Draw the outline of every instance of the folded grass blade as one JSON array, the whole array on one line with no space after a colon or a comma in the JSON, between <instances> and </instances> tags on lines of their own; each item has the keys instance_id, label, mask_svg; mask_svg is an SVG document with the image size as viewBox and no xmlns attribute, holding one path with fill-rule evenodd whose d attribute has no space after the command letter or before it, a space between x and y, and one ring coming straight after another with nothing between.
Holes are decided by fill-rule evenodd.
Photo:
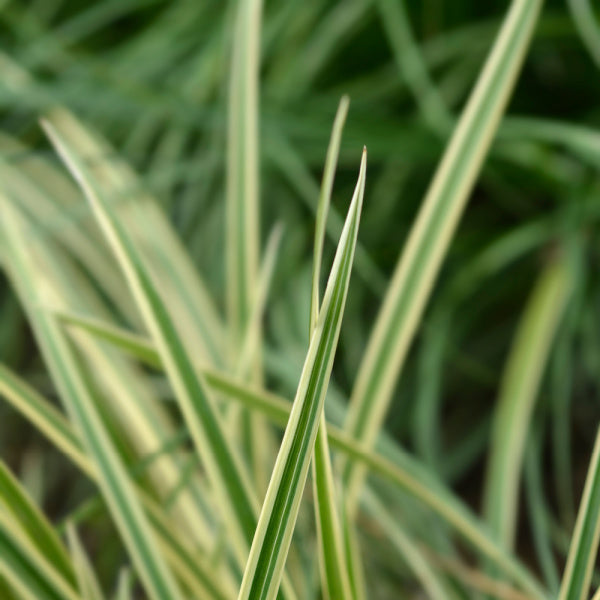
<instances>
[{"instance_id":1,"label":"folded grass blade","mask_svg":"<svg viewBox=\"0 0 600 600\"><path fill-rule=\"evenodd\" d=\"M76 582L73 564L61 541L48 521L30 499L18 481L10 472L4 463L0 463L0 502L1 510L11 517L15 523L19 523L23 533L36 548L40 554L46 558L68 583L74 586Z\"/></svg>"},{"instance_id":2,"label":"folded grass blade","mask_svg":"<svg viewBox=\"0 0 600 600\"><path fill-rule=\"evenodd\" d=\"M81 442L66 419L46 400L8 369L4 365L0 365L0 392L13 407L24 416L73 463L84 474L95 482L98 476L95 467L83 451ZM233 596L233 589L229 581L216 576L212 567L180 538L172 523L162 509L150 498L140 491L141 499L147 511L162 549L177 575L196 598L204 600L225 600Z\"/></svg>"},{"instance_id":3,"label":"folded grass blade","mask_svg":"<svg viewBox=\"0 0 600 600\"><path fill-rule=\"evenodd\" d=\"M366 149L363 153L358 181L331 271L322 306L311 341L295 399L261 513L242 583L239 599L270 600L276 597L290 543L309 466L335 354L349 282L364 191L366 163Z\"/></svg>"}]
</instances>

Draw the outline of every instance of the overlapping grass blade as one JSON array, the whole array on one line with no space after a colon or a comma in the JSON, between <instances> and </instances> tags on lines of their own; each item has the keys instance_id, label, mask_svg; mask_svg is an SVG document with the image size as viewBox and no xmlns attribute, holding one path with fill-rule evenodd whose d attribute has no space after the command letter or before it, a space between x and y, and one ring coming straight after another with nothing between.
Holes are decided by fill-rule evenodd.
<instances>
[{"instance_id":1,"label":"overlapping grass blade","mask_svg":"<svg viewBox=\"0 0 600 600\"><path fill-rule=\"evenodd\" d=\"M4 510L0 510L0 574L17 592L20 598L28 600L82 600L72 585L68 583L33 545L29 539Z\"/></svg>"},{"instance_id":2,"label":"overlapping grass blade","mask_svg":"<svg viewBox=\"0 0 600 600\"><path fill-rule=\"evenodd\" d=\"M4 463L0 463L0 505L3 511L19 524L23 533L29 540L63 578L67 582L74 587L76 582L73 564L62 543L51 525L31 500L16 479L10 472Z\"/></svg>"},{"instance_id":3,"label":"overlapping grass blade","mask_svg":"<svg viewBox=\"0 0 600 600\"><path fill-rule=\"evenodd\" d=\"M88 172L94 179L99 191L107 198L111 198L114 213L136 244L152 276L161 281L161 293L164 300L170 307L178 334L188 350L209 364L222 366L224 362L224 346L225 338L222 321L200 276L169 222L154 199L146 194L140 181L128 165L119 159L114 149L97 135L89 131L69 112L56 108L49 112L47 116L67 144L76 149ZM87 207L80 205L80 210L87 211Z\"/></svg>"},{"instance_id":4,"label":"overlapping grass blade","mask_svg":"<svg viewBox=\"0 0 600 600\"><path fill-rule=\"evenodd\" d=\"M65 306L76 306L91 313L104 316L110 314L102 292L117 288L119 313L127 315L127 321L139 326L140 318L128 294L123 294L125 282L106 258L107 249L88 209L81 201L80 191L66 176L40 158L32 157L26 148L12 143L7 148L16 153L22 172L3 164L3 186L14 205L22 206L30 221L38 227L36 242L47 265L45 276L55 282L55 288ZM75 341L106 401L103 405L113 428L119 429L119 435L113 437L114 441L124 440L132 446L124 456L126 462L132 458L132 450L138 455L146 455L162 445L173 430L172 418L161 404L143 374L127 360L86 336L75 336ZM202 502L199 477L194 476L186 490L178 495L171 512L174 521L202 548L208 548L213 540L212 526L207 521L206 502ZM154 462L146 473L148 482L159 497L164 496L177 481L182 459L181 451L177 450ZM158 227L165 235L156 235L163 243L153 250L173 258L177 256L177 248L171 248L169 229L160 227L161 219L150 199L146 204L145 216L159 223ZM114 185L124 169L106 168ZM94 157L99 150L91 142L85 145ZM96 285L91 286L80 266L91 274ZM78 129L67 118L68 130L72 135ZM76 264L64 251L65 245L76 260ZM186 318L187 330L195 330ZM200 310L205 306L200 302L195 305ZM93 158L91 164L98 166L98 161ZM71 234L76 229L80 235ZM191 279L191 289L196 287ZM112 300L115 295L107 293ZM192 296L199 297L199 291Z\"/></svg>"},{"instance_id":5,"label":"overlapping grass blade","mask_svg":"<svg viewBox=\"0 0 600 600\"><path fill-rule=\"evenodd\" d=\"M155 284L134 244L116 217L110 205L99 191L94 178L79 155L50 123L46 123L45 127L54 144L74 176L82 187L98 221L111 246L124 273L146 324L155 342L199 455L205 467L217 498L217 503L225 513L225 520L231 529L231 537L237 559L243 562L256 525L256 501L253 497L250 484L234 448L225 435L221 419L205 385L197 374L182 342L179 337L167 308L162 301Z\"/></svg>"},{"instance_id":6,"label":"overlapping grass blade","mask_svg":"<svg viewBox=\"0 0 600 600\"><path fill-rule=\"evenodd\" d=\"M524 57L542 2L538 0L514 0L482 72L458 123L438 168L396 268L368 344L366 352L358 373L350 402L346 428L357 439L373 444L388 407L405 358L439 269L504 110ZM363 473L346 463L344 467L344 479L349 485L350 502L356 503Z\"/></svg>"},{"instance_id":7,"label":"overlapping grass blade","mask_svg":"<svg viewBox=\"0 0 600 600\"><path fill-rule=\"evenodd\" d=\"M160 599L165 597L180 598L180 593L175 581L158 548L123 462L107 430L93 398L88 379L83 375L81 366L55 318L45 312L34 313L29 309L29 318L33 322L36 336L70 416L75 421L89 453L97 469L98 483L121 535L134 562L146 590L151 598ZM22 298L27 298L29 302L39 302L41 293L49 301L60 302L49 282L40 277L40 270L33 263L34 257L31 242L26 242L32 235L21 218L7 200L2 198L1 207L5 234L9 243L11 276Z\"/></svg>"},{"instance_id":8,"label":"overlapping grass blade","mask_svg":"<svg viewBox=\"0 0 600 600\"><path fill-rule=\"evenodd\" d=\"M600 431L598 431L589 467L575 527L572 538L568 557L559 595L559 600L583 600L589 596L589 589L596 558L600 536Z\"/></svg>"},{"instance_id":9,"label":"overlapping grass blade","mask_svg":"<svg viewBox=\"0 0 600 600\"><path fill-rule=\"evenodd\" d=\"M322 306L311 341L295 399L261 513L242 583L239 598L243 600L250 598L254 600L275 598L277 593L290 543L309 466L333 363L349 282L364 191L366 164L366 149L363 153L358 181L331 271Z\"/></svg>"},{"instance_id":10,"label":"overlapping grass blade","mask_svg":"<svg viewBox=\"0 0 600 600\"><path fill-rule=\"evenodd\" d=\"M67 525L67 536L73 561L75 568L79 585L79 589L82 595L85 600L103 600L104 596L102 592L88 557L73 524L70 521Z\"/></svg>"},{"instance_id":11,"label":"overlapping grass blade","mask_svg":"<svg viewBox=\"0 0 600 600\"><path fill-rule=\"evenodd\" d=\"M327 430L329 442L333 449L343 453L347 459L361 463L370 470L399 488L413 495L447 522L479 552L488 558L536 598L544 598L544 593L536 580L490 536L485 525L427 469L407 453L396 447L393 461L374 452L336 427L328 425ZM273 422L284 427L289 418L292 403L279 396L238 382L229 376L215 371L202 371L207 383L217 392L254 410L259 411ZM70 314L62 316L67 321L115 343L126 350L135 352L135 345L131 345L131 334L84 317ZM141 356L146 355L152 344L146 339L139 337ZM123 346L119 341L122 334ZM152 364L159 358L157 354Z\"/></svg>"},{"instance_id":12,"label":"overlapping grass blade","mask_svg":"<svg viewBox=\"0 0 600 600\"><path fill-rule=\"evenodd\" d=\"M327 435L327 427L324 410L322 410L314 448L312 467L321 577L323 593L326 598L343 600L352 598L352 590L344 550L344 543L338 510L339 502L334 481ZM334 123L325 165L315 227L315 233L309 326L309 340L315 330L320 308L320 276L326 225L343 127L348 110L349 100L345 96L340 102Z\"/></svg>"},{"instance_id":13,"label":"overlapping grass blade","mask_svg":"<svg viewBox=\"0 0 600 600\"><path fill-rule=\"evenodd\" d=\"M0 365L0 394L19 412L24 416L72 462L76 465L79 470L93 481L97 480L96 468L85 454L80 441L67 420L46 400L8 369L4 365ZM140 492L141 499L148 513L162 549L174 570L194 596L203 600L225 600L232 597L233 591L229 581L221 576L217 577L214 568L182 539L162 510L151 498Z\"/></svg>"},{"instance_id":14,"label":"overlapping grass blade","mask_svg":"<svg viewBox=\"0 0 600 600\"><path fill-rule=\"evenodd\" d=\"M452 119L438 91L430 80L421 52L414 38L406 12L404 0L397 2L393 0L377 0L376 4L381 16L382 23L393 51L394 57L402 76L404 77L414 96L423 119L435 132L445 134L452 125Z\"/></svg>"},{"instance_id":15,"label":"overlapping grass blade","mask_svg":"<svg viewBox=\"0 0 600 600\"><path fill-rule=\"evenodd\" d=\"M536 284L523 314L507 363L495 412L484 496L484 514L492 532L504 547L512 550L517 523L517 505L525 444L531 416L550 348L572 286L569 261L563 256L559 256L547 265Z\"/></svg>"}]
</instances>

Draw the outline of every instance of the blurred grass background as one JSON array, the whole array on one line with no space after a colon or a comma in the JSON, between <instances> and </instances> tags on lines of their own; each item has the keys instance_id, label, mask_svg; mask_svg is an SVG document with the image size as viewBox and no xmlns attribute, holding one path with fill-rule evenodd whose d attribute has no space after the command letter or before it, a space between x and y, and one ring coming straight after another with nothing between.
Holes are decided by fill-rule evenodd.
<instances>
[{"instance_id":1,"label":"blurred grass background","mask_svg":"<svg viewBox=\"0 0 600 600\"><path fill-rule=\"evenodd\" d=\"M528 516L541 506L551 526L557 554L564 556L600 413L598 390L600 371L600 250L597 224L600 217L599 56L582 36L565 1L548 1L545 6L508 111L453 242L386 420L386 431L432 467L479 511L492 412L509 347L538 270L555 252L569 252L576 283L550 357L530 436L519 553L537 570ZM351 386L385 286L450 132L485 58L506 8L507 2L358 0L341 2L289 0L264 4L260 101L261 227L264 238L278 220L286 225L266 316L268 385L293 396L306 348L314 213L331 124L342 93L351 98L332 203L343 210L356 179L356 158L363 144L369 148L369 173L357 256L339 348L332 395L344 400ZM61 103L103 134L142 176L143 185L160 200L224 311L224 177L228 74L235 3L211 1L106 0L97 2L49 0L18 2L8 0L0 3L0 129L33 148L4 157L17 163L30 151L56 161L36 122L43 109ZM9 407L0 403L0 453L16 468L49 515L59 518L85 497L89 489ZM0 297L0 359L47 392L52 392L18 303L3 278ZM82 215L72 212L66 221L46 223L48 228L75 227Z\"/></svg>"}]
</instances>

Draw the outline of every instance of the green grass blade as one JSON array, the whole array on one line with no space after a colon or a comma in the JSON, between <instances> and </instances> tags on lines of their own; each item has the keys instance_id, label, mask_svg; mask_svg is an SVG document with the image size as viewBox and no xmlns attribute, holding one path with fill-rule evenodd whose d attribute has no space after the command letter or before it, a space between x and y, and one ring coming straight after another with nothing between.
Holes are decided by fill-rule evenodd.
<instances>
[{"instance_id":1,"label":"green grass blade","mask_svg":"<svg viewBox=\"0 0 600 600\"><path fill-rule=\"evenodd\" d=\"M67 144L77 152L102 194L113 202L114 212L138 247L143 258L148 260L149 272L162 283L161 292L171 308L175 325L188 350L211 364L222 366L224 362L224 345L225 337L222 323L204 283L169 222L153 198L142 192L144 187L130 167L118 158L115 150L97 135L90 132L68 112L60 109L53 109L48 116ZM77 197L79 208L84 214L89 210Z\"/></svg>"},{"instance_id":2,"label":"green grass blade","mask_svg":"<svg viewBox=\"0 0 600 600\"><path fill-rule=\"evenodd\" d=\"M258 273L258 262L260 234L259 230L258 107L258 89L260 54L259 36L262 5L262 0L242 0L238 3L233 51L229 98L228 148L226 210L228 320L232 338L232 350L240 343L248 322L254 298L254 283Z\"/></svg>"},{"instance_id":3,"label":"green grass blade","mask_svg":"<svg viewBox=\"0 0 600 600\"><path fill-rule=\"evenodd\" d=\"M0 575L16 590L20 597L29 600L81 600L73 588L56 572L51 564L33 546L29 540L15 525L4 510L0 508Z\"/></svg>"},{"instance_id":4,"label":"green grass blade","mask_svg":"<svg viewBox=\"0 0 600 600\"><path fill-rule=\"evenodd\" d=\"M60 154L85 193L100 226L113 250L129 284L132 293L158 350L199 456L203 463L217 499L217 504L224 512L224 519L230 529L231 539L236 557L241 562L245 561L247 550L256 527L256 501L253 496L250 484L240 459L224 432L222 421L204 383L196 371L154 282L133 242L116 217L109 202L105 200L98 188L94 178L77 152L50 123L46 122L45 128Z\"/></svg>"},{"instance_id":5,"label":"green grass blade","mask_svg":"<svg viewBox=\"0 0 600 600\"><path fill-rule=\"evenodd\" d=\"M315 331L312 337L296 396L263 506L242 583L239 599L272 599L276 597L291 539L308 470L332 367L348 288L364 191L366 163L366 149L363 153L358 181L333 265Z\"/></svg>"},{"instance_id":6,"label":"green grass blade","mask_svg":"<svg viewBox=\"0 0 600 600\"><path fill-rule=\"evenodd\" d=\"M0 393L72 462L91 480L96 481L98 477L95 467L83 451L81 442L66 419L46 400L4 366L0 364ZM196 598L204 600L225 600L233 596L233 590L228 581L217 578L212 567L205 561L178 536L177 531L158 505L146 495L140 495L162 548L176 573Z\"/></svg>"},{"instance_id":7,"label":"green grass blade","mask_svg":"<svg viewBox=\"0 0 600 600\"><path fill-rule=\"evenodd\" d=\"M440 577L418 545L404 530L404 529L388 511L384 505L371 491L366 496L366 507L369 512L376 516L378 522L382 529L384 534L392 543L404 559L409 567L421 584L428 597L432 600L446 600L450 597L447 589Z\"/></svg>"},{"instance_id":8,"label":"green grass blade","mask_svg":"<svg viewBox=\"0 0 600 600\"><path fill-rule=\"evenodd\" d=\"M595 564L600 536L600 430L597 434L575 527L572 538L568 557L559 595L559 600L583 600L589 596L589 590L592 574Z\"/></svg>"},{"instance_id":9,"label":"green grass blade","mask_svg":"<svg viewBox=\"0 0 600 600\"><path fill-rule=\"evenodd\" d=\"M130 570L126 568L122 568L119 574L116 593L115 592L114 600L133 600L133 580L132 575Z\"/></svg>"},{"instance_id":10,"label":"green grass blade","mask_svg":"<svg viewBox=\"0 0 600 600\"><path fill-rule=\"evenodd\" d=\"M48 560L67 582L74 586L76 582L74 568L68 554L51 525L34 504L16 479L10 472L4 463L0 462L0 501L3 505L3 509L14 521L19 523L23 533L44 557Z\"/></svg>"},{"instance_id":11,"label":"green grass blade","mask_svg":"<svg viewBox=\"0 0 600 600\"><path fill-rule=\"evenodd\" d=\"M74 525L70 521L67 525L67 536L76 571L79 584L79 588L83 597L87 600L103 600L104 596L95 575L92 567L75 529Z\"/></svg>"},{"instance_id":12,"label":"green grass blade","mask_svg":"<svg viewBox=\"0 0 600 600\"><path fill-rule=\"evenodd\" d=\"M312 468L322 588L324 596L330 599L348 599L352 597L351 586L344 551L344 544L338 511L338 499L334 481L327 435L327 427L324 410L322 411L314 449ZM325 165L316 220L310 309L309 340L314 331L320 308L320 275L327 220L343 128L348 109L349 100L344 96L340 102L334 123Z\"/></svg>"},{"instance_id":13,"label":"green grass blade","mask_svg":"<svg viewBox=\"0 0 600 600\"><path fill-rule=\"evenodd\" d=\"M52 311L54 315L66 324L75 325L118 347L126 353L134 357L147 366L158 369L163 369L162 362L154 344L145 336L128 331L96 318L44 307Z\"/></svg>"},{"instance_id":14,"label":"green grass blade","mask_svg":"<svg viewBox=\"0 0 600 600\"><path fill-rule=\"evenodd\" d=\"M484 496L484 514L492 532L504 547L512 550L517 522L517 506L525 443L528 433L530 420L550 348L572 286L569 262L563 257L558 257L550 262L541 275L533 290L522 317L507 363L495 412Z\"/></svg>"},{"instance_id":15,"label":"green grass blade","mask_svg":"<svg viewBox=\"0 0 600 600\"><path fill-rule=\"evenodd\" d=\"M431 472L406 453L400 451L394 462L372 451L332 425L328 425L327 430L329 442L333 449L341 452L349 459L363 464L372 471L399 488L413 495L446 521L478 551L495 563L501 569L517 581L535 597L540 599L545 597L539 585L510 555L505 552L489 534L485 526L454 496L436 479L432 479ZM279 396L238 382L227 375L214 371L202 371L207 383L217 392L254 410L259 411L273 422L284 428L289 418L291 402ZM107 339L119 340L118 329L94 321L89 331L102 337L105 329L109 331ZM88 325L88 319L73 315L64 315L70 322L85 329ZM143 349L153 346L148 340L140 339ZM129 342L129 334L124 331L124 336Z\"/></svg>"},{"instance_id":16,"label":"green grass blade","mask_svg":"<svg viewBox=\"0 0 600 600\"><path fill-rule=\"evenodd\" d=\"M395 61L399 68L400 74L404 77L414 96L423 120L435 131L439 133L446 133L452 124L452 119L438 91L430 80L420 49L415 41L407 14L404 0L397 2L393 0L378 0L376 4L380 14L383 27L393 51Z\"/></svg>"},{"instance_id":17,"label":"green grass blade","mask_svg":"<svg viewBox=\"0 0 600 600\"><path fill-rule=\"evenodd\" d=\"M98 483L121 535L134 562L149 597L158 600L181 597L177 586L157 547L155 539L136 495L131 481L96 407L86 379L72 349L55 319L47 313L41 312L33 317L37 337L56 384L72 418L76 423L89 454L92 458L98 473ZM40 294L53 299L54 294L49 282L40 277L32 263L33 258L31 243L24 242L33 238L31 231L27 230L24 223L6 200L2 199L1 207L5 234L10 245L11 270L18 272L20 276L13 275L13 280L19 280L20 294L32 302L39 302ZM35 286L44 283L42 292Z\"/></svg>"},{"instance_id":18,"label":"green grass blade","mask_svg":"<svg viewBox=\"0 0 600 600\"><path fill-rule=\"evenodd\" d=\"M278 253L283 233L283 224L278 224L273 229L267 241L262 265L258 276L258 280L255 284L255 292L251 311L241 343L235 371L239 378L243 380L247 379L251 369L253 357L256 348L261 345L260 327L265 311L268 293L275 268Z\"/></svg>"},{"instance_id":19,"label":"green grass blade","mask_svg":"<svg viewBox=\"0 0 600 600\"><path fill-rule=\"evenodd\" d=\"M568 0L568 4L575 24L584 43L590 55L598 67L600 67L600 28L597 18L597 14L594 10L589 0Z\"/></svg>"},{"instance_id":20,"label":"green grass blade","mask_svg":"<svg viewBox=\"0 0 600 600\"><path fill-rule=\"evenodd\" d=\"M352 393L346 428L356 438L372 445L381 426L407 353L437 274L505 108L520 68L542 4L542 0L514 0L478 81L461 116L435 175L396 268L372 333ZM355 504L362 480L362 472L347 464L344 468L344 479L349 485L349 499Z\"/></svg>"}]
</instances>

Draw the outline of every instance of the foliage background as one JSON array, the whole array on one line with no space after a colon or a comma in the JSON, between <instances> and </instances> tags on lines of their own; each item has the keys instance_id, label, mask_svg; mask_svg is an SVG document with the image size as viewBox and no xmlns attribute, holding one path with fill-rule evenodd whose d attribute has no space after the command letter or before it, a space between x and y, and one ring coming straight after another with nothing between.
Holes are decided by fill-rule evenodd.
<instances>
[{"instance_id":1,"label":"foliage background","mask_svg":"<svg viewBox=\"0 0 600 600\"><path fill-rule=\"evenodd\" d=\"M454 239L386 419L386 430L405 447L431 465L473 507L479 511L492 412L510 344L537 272L556 253L575 245L575 285L550 356L534 418L537 463L525 477L540 476L544 505L554 532L553 552L562 563L599 418L598 387L600 372L599 202L600 135L598 63L584 43L566 4L557 0L546 3L505 119ZM318 189L331 125L340 96L347 93L352 100L343 139L332 205L343 214L356 179L357 157L363 144L369 148L369 169L357 259L334 373L336 394L342 399L349 392L384 289L452 128L439 124L427 108L432 90L410 78L415 62L390 34L394 24L387 1L349 0L344 2L291 0L264 4L260 105L261 228L264 240L277 221L286 226L266 313L266 367L269 387L293 396L307 344L312 241ZM223 311L225 304L224 258L224 199L227 92L234 3L142 0L82 2L2 2L0 13L0 128L55 161L36 121L42 109L62 103L104 135L143 177L143 185L160 200ZM508 3L428 0L404 3L419 57L450 115L458 115L485 58ZM90 495L90 488L7 406L0 403L0 452L53 519L59 520ZM0 359L49 394L53 392L16 299L3 278L0 300ZM120 551L109 533L86 540L102 574L110 572ZM537 571L527 501L523 498L518 540L520 555ZM564 139L577 134L590 141L584 152L577 153ZM502 241L492 261L481 263L487 249ZM23 86L19 68L32 76ZM76 228L80 215L71 214L71 225ZM334 247L330 242L325 251L330 261Z\"/></svg>"}]
</instances>

